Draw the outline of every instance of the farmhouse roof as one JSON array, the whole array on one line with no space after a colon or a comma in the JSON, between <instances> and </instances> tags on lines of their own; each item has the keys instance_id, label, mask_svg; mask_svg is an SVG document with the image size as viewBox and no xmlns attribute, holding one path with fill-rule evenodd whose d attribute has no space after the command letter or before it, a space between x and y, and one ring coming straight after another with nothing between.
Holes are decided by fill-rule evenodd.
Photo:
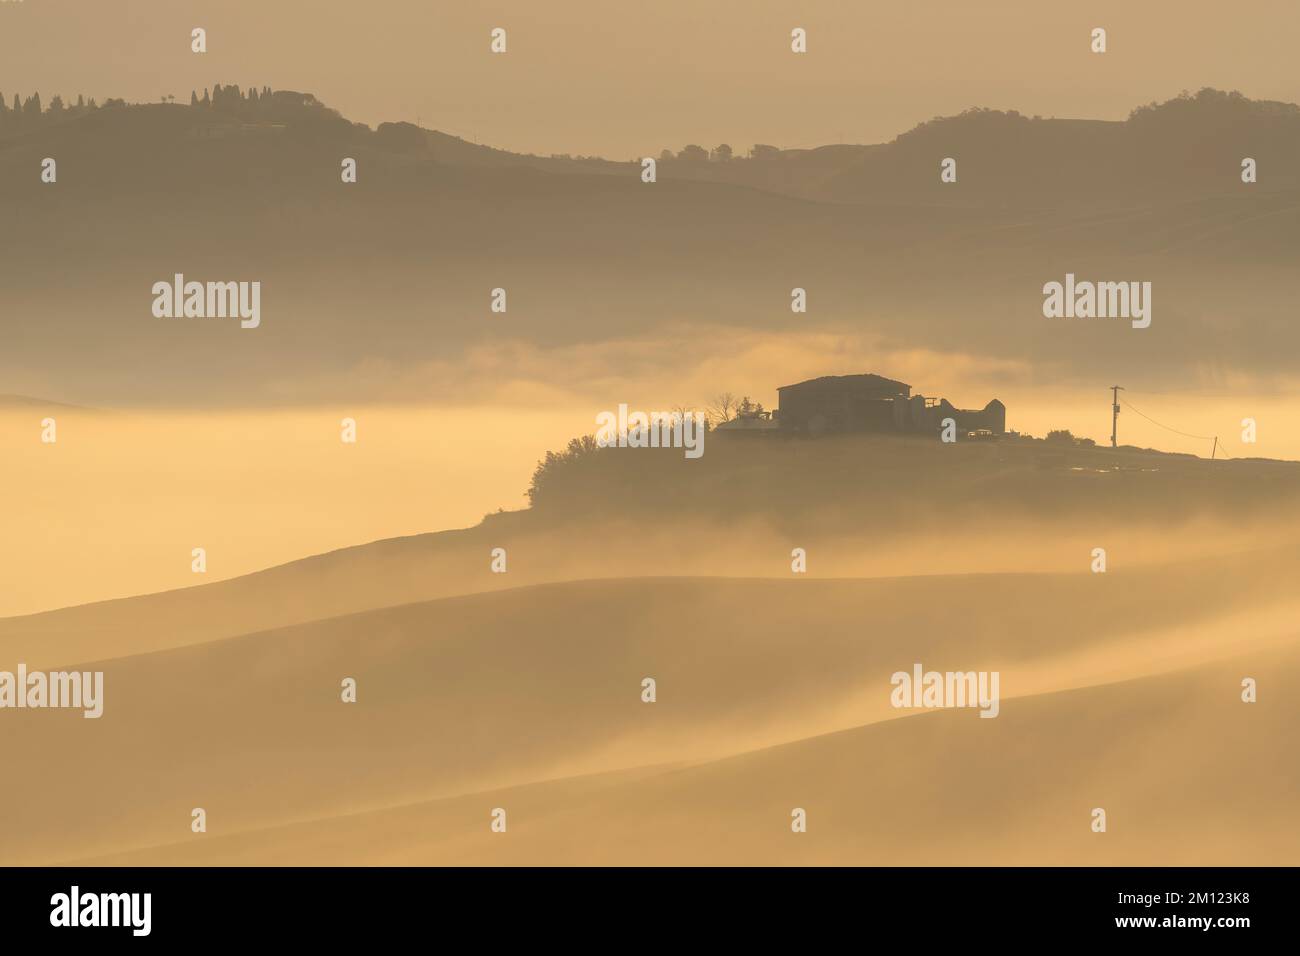
<instances>
[{"instance_id":1,"label":"farmhouse roof","mask_svg":"<svg viewBox=\"0 0 1300 956\"><path fill-rule=\"evenodd\" d=\"M871 373L833 376L823 376L794 384L779 387L778 392L788 389L809 387L818 388L864 388L896 391L901 392L909 390L911 385Z\"/></svg>"}]
</instances>

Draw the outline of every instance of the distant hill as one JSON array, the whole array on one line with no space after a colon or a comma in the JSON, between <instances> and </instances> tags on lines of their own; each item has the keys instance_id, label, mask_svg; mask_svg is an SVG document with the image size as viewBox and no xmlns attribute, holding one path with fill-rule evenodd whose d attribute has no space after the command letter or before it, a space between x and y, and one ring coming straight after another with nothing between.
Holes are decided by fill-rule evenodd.
<instances>
[{"instance_id":1,"label":"distant hill","mask_svg":"<svg viewBox=\"0 0 1300 956\"><path fill-rule=\"evenodd\" d=\"M919 201L1009 204L1057 209L1066 203L1133 203L1175 198L1186 199L1239 192L1241 163L1246 156L1257 160L1260 190L1276 193L1300 188L1300 108L1293 104L1250 100L1238 94L1207 89L1136 109L1126 122L1032 118L1014 112L979 109L923 123L830 177L822 192L823 197L847 202L907 198ZM957 160L959 190L939 181L939 161L948 156Z\"/></svg>"},{"instance_id":2,"label":"distant hill","mask_svg":"<svg viewBox=\"0 0 1300 956\"><path fill-rule=\"evenodd\" d=\"M447 166L486 168L532 168L554 173L625 175L639 171L640 158L620 161L593 156L541 155L510 152L408 122L383 122L374 129L349 121L310 94L291 91L217 86L211 95L205 90L203 100L190 104L128 104L114 99L99 107L93 99L35 113L40 106L32 96L20 110L0 106L0 144L44 137L59 129L84 133L108 124L140 133L146 127L183 131L194 138L210 140L278 135L375 148L383 152L423 158ZM741 156L725 161L692 159L689 149L663 163L675 175L687 179L731 183L799 195L813 195L826 175L845 169L874 147L839 145L808 149L755 148L752 159Z\"/></svg>"},{"instance_id":3,"label":"distant hill","mask_svg":"<svg viewBox=\"0 0 1300 956\"><path fill-rule=\"evenodd\" d=\"M1300 188L1300 106L1251 100L1216 90L1203 91L1135 110L1127 121L1059 120L981 108L923 123L830 179L825 190L827 198L860 202L902 197L933 202L1004 203L1024 207L1059 208L1068 203L1123 204L1239 192L1243 157L1256 159L1260 191L1279 193ZM945 156L957 160L959 190L939 182L939 164Z\"/></svg>"},{"instance_id":4,"label":"distant hill","mask_svg":"<svg viewBox=\"0 0 1300 956\"><path fill-rule=\"evenodd\" d=\"M980 107L923 122L885 144L788 149L757 145L750 154L722 159L696 147L656 158L665 172L679 178L748 186L792 195L838 201L1006 202L1050 205L1065 192L1073 199L1129 199L1140 196L1227 192L1224 169L1237 170L1247 154L1258 162L1263 190L1293 189L1300 184L1300 106L1209 89L1136 108L1126 122L1048 118ZM513 153L406 122L384 122L375 129L352 123L308 93L217 87L211 103L130 105L115 100L102 107L75 105L33 115L30 101L25 109L0 108L0 146L64 130L80 133L110 125L123 129L182 127L195 137L226 138L276 130L319 141L372 146L386 152L422 156L443 165L484 168L533 168L553 172L623 175L640 160ZM940 158L957 158L960 190L946 188L937 175Z\"/></svg>"},{"instance_id":5,"label":"distant hill","mask_svg":"<svg viewBox=\"0 0 1300 956\"><path fill-rule=\"evenodd\" d=\"M1186 388L1193 377L1269 379L1290 376L1300 355L1300 329L1287 320L1300 241L1300 126L1295 107L1209 92L1138 111L1125 123L1033 119L982 111L923 124L888 144L757 151L755 157L713 162L676 155L660 163L657 183L646 185L635 162L516 155L399 122L372 129L345 119L307 94L265 90L257 95L224 91L208 105L115 105L0 123L0 202L19 227L0 234L1 310L37 318L7 326L0 375L13 391L94 395L105 404L307 402L406 399L404 381L440 384L414 370L489 348L512 354L654 336L693 342L687 358L703 360L692 332L868 334L893 350L940 350L1031 366L1058 383L1141 375L1148 386ZM1040 289L1069 272L1104 279L1153 281L1156 305L1152 328L1138 334L1104 322L1062 324L1044 321ZM179 272L201 280L257 280L263 284L265 322L251 333L221 322L154 319L149 288ZM489 291L509 286L510 316L487 322ZM791 314L790 290L810 289L810 312ZM1240 158L1259 161L1260 183L1240 183ZM939 183L939 160L958 159L958 182ZM345 156L357 160L359 182L344 186L339 167ZM58 184L39 180L45 157L58 160ZM520 377L554 364L534 362Z\"/></svg>"},{"instance_id":6,"label":"distant hill","mask_svg":"<svg viewBox=\"0 0 1300 956\"><path fill-rule=\"evenodd\" d=\"M530 493L533 506L540 514L588 518L622 512L626 502L670 495L675 513L741 520L755 515L794 534L808 530L904 535L949 520L1007 523L1020 519L1075 521L1142 520L1182 521L1218 513L1234 487L1248 480L1254 496L1246 501L1232 496L1231 512L1258 518L1277 509L1300 516L1300 462L1245 459L1218 461L1125 446L1117 448L1011 436L991 441L944 444L932 436L852 435L794 439L777 434L759 437L712 432L705 438L705 455L688 461L679 449L594 449L568 452L538 471Z\"/></svg>"}]
</instances>

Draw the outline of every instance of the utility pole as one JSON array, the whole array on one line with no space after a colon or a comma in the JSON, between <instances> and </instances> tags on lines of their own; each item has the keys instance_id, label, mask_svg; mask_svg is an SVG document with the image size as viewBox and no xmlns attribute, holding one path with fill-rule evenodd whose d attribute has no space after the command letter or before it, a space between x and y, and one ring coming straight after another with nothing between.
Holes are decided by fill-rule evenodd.
<instances>
[{"instance_id":1,"label":"utility pole","mask_svg":"<svg viewBox=\"0 0 1300 956\"><path fill-rule=\"evenodd\" d=\"M1113 399L1112 402L1112 423L1111 448L1117 447L1117 420L1120 410L1120 406L1118 402L1118 391L1123 389L1123 387L1117 386L1112 386Z\"/></svg>"},{"instance_id":2,"label":"utility pole","mask_svg":"<svg viewBox=\"0 0 1300 956\"><path fill-rule=\"evenodd\" d=\"M1214 438L1214 445L1212 451L1212 460L1214 460L1217 453L1217 435Z\"/></svg>"}]
</instances>

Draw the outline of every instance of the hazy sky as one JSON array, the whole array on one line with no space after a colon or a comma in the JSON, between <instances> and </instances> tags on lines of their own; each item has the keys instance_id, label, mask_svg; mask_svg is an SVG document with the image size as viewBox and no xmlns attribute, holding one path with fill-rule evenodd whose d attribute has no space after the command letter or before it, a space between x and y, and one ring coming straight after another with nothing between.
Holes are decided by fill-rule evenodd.
<instances>
[{"instance_id":1,"label":"hazy sky","mask_svg":"<svg viewBox=\"0 0 1300 956\"><path fill-rule=\"evenodd\" d=\"M0 4L0 92L73 95L152 100L221 82L310 91L351 118L371 124L404 119L517 151L598 154L624 159L692 142L797 146L886 140L924 119L978 105L1044 115L1122 119L1133 106L1204 86L1237 89L1254 98L1300 100L1300 74L1287 68L1300 27L1300 5L1292 0L1263 0L1241 7L1215 0L1056 2L1045 0L913 0L882 4L845 0L667 0L639 3L600 0L367 0L361 3L326 0L9 0ZM1089 53L1089 33L1095 25L1108 29L1109 53ZM509 31L506 55L489 53L489 31L498 25ZM798 25L808 31L809 53L790 53L790 30ZM190 29L208 30L209 53L190 53Z\"/></svg>"}]
</instances>

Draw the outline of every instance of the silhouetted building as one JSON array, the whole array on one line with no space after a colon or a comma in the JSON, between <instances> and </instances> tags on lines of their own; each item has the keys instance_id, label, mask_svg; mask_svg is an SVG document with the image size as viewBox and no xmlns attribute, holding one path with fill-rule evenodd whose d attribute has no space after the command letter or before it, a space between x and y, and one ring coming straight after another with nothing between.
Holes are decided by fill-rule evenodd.
<instances>
[{"instance_id":1,"label":"silhouetted building","mask_svg":"<svg viewBox=\"0 0 1300 956\"><path fill-rule=\"evenodd\" d=\"M895 429L895 401L910 396L910 386L875 374L826 376L778 388L779 404L778 420L782 430L817 433L822 432L885 431Z\"/></svg>"},{"instance_id":2,"label":"silhouetted building","mask_svg":"<svg viewBox=\"0 0 1300 956\"><path fill-rule=\"evenodd\" d=\"M863 432L911 432L930 433L940 431L944 419L952 418L961 438L972 432L1005 433L1005 406L999 400L993 399L982 409L958 409L945 399L912 395L910 385L873 374L822 377L778 388L779 407L776 419L782 432L828 433Z\"/></svg>"},{"instance_id":3,"label":"silhouetted building","mask_svg":"<svg viewBox=\"0 0 1300 956\"><path fill-rule=\"evenodd\" d=\"M920 395L911 397L907 409L905 430L927 432L941 430L943 419L952 418L959 433L978 431L988 431L995 435L1005 434L1005 406L997 399L992 400L982 409L975 410L954 408L946 399L927 399Z\"/></svg>"}]
</instances>

